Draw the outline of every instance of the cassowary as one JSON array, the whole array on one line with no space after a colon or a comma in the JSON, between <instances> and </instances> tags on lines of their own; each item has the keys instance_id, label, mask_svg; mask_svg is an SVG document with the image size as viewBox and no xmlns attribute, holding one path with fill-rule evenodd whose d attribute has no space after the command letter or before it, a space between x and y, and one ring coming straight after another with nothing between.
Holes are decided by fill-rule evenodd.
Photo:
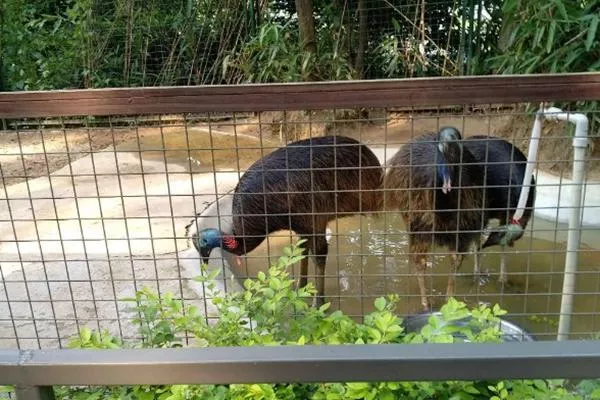
<instances>
[{"instance_id":1,"label":"cassowary","mask_svg":"<svg viewBox=\"0 0 600 400\"><path fill-rule=\"evenodd\" d=\"M381 189L383 178L383 169L378 159L368 147L351 138L340 136L328 136L300 140L278 149L257 161L244 173L234 191L232 208L233 224L231 235L214 228L202 229L193 239L193 243L206 263L212 249L218 247L237 255L247 254L260 245L268 234L281 230L291 230L306 241L307 250L315 256L316 273L317 305L324 304L324 273L328 248L326 237L327 224L335 219L356 214L379 211L383 200ZM301 261L300 287L307 284L308 262L306 258Z\"/></svg>"},{"instance_id":2,"label":"cassowary","mask_svg":"<svg viewBox=\"0 0 600 400\"><path fill-rule=\"evenodd\" d=\"M427 255L432 245L446 246L452 252L451 273L448 279L446 296L450 297L454 295L455 275L459 268L466 252L470 251L472 244L479 242L484 223L483 170L471 152L464 146L460 132L455 127L442 127L438 133L424 134L405 145L389 160L384 185L386 193L386 208L400 210L409 236L409 248L413 264L416 269L422 304L427 311L429 308L424 277L427 267Z\"/></svg>"},{"instance_id":3,"label":"cassowary","mask_svg":"<svg viewBox=\"0 0 600 400\"><path fill-rule=\"evenodd\" d=\"M486 188L486 223L497 218L502 226L507 226L511 223L518 223L521 229L513 236L505 230L492 231L485 242L476 249L475 256L475 276L479 276L481 259L480 250L495 245L502 245L502 259L500 269L499 281L505 283L507 278L504 248L507 245L511 247L521 238L531 216L533 206L535 199L535 180L532 176L531 186L528 196L525 210L519 221L511 221L516 210L520 195L527 163L527 159L520 149L503 139L479 135L466 138L463 142L463 146L471 153L480 165L485 165L484 171Z\"/></svg>"}]
</instances>

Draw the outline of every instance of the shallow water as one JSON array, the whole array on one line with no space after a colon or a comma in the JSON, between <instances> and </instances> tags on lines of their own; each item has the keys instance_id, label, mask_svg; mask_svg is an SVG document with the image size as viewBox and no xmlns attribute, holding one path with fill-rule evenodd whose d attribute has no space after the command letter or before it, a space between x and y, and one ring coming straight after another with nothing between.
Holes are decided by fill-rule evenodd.
<instances>
[{"instance_id":1,"label":"shallow water","mask_svg":"<svg viewBox=\"0 0 600 400\"><path fill-rule=\"evenodd\" d=\"M280 144L276 141L270 138L261 139L243 135L209 133L208 129L191 128L187 130L180 128L164 128L162 134L158 131L151 134L141 134L138 141L131 141L119 145L118 150L139 152L141 159L182 165L186 170L197 173L220 171L235 171L247 169L253 162L274 150Z\"/></svg>"},{"instance_id":2,"label":"shallow water","mask_svg":"<svg viewBox=\"0 0 600 400\"><path fill-rule=\"evenodd\" d=\"M407 238L400 217L388 215L385 220L372 217L354 217L341 219L330 224L332 235L326 272L326 296L334 308L358 317L373 310L373 301L378 296L394 293L401 296L398 312L407 315L421 312L417 278L410 272L407 255ZM566 244L559 236L556 241L525 235L512 249L508 249L507 259L509 282L503 287L497 280L500 262L499 247L486 249L482 267L483 273L479 282L475 283L472 276L473 256L466 256L456 282L456 297L471 305L497 303L510 312L507 319L514 321L541 339L554 337L558 320ZM597 294L600 290L600 251L583 244L579 255L579 266L576 287L579 294L575 296L571 331L585 337L599 330L600 321L596 314L600 306ZM245 258L241 268L234 266L239 277L253 276L282 254L283 247L290 243L290 232L280 232L270 236L263 244ZM431 277L428 286L436 308L443 302L449 269L449 257L445 256L446 249L436 248L432 257L433 265L428 271ZM532 225L537 229L550 223L536 218ZM311 262L308 273L315 273ZM293 272L298 275L299 269L296 265ZM551 232L543 232L543 236L548 236ZM559 230L567 227L559 226Z\"/></svg>"}]
</instances>

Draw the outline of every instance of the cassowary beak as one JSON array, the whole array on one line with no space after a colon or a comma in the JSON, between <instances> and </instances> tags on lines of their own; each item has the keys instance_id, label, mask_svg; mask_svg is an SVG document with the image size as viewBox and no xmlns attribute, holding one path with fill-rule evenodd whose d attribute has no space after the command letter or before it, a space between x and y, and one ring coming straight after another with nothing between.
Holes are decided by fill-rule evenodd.
<instances>
[{"instance_id":1,"label":"cassowary beak","mask_svg":"<svg viewBox=\"0 0 600 400\"><path fill-rule=\"evenodd\" d=\"M493 230L488 237L486 241L482 246L482 249L492 246L497 245L513 247L514 243L521 238L524 234L524 229L521 225L517 224L510 224L501 226Z\"/></svg>"},{"instance_id":2,"label":"cassowary beak","mask_svg":"<svg viewBox=\"0 0 600 400\"><path fill-rule=\"evenodd\" d=\"M444 141L442 141L438 143L438 148L441 154L447 154L449 146L448 147L448 142Z\"/></svg>"},{"instance_id":3,"label":"cassowary beak","mask_svg":"<svg viewBox=\"0 0 600 400\"><path fill-rule=\"evenodd\" d=\"M202 260L204 264L208 264L211 251L210 249L203 248L201 249L200 250L200 254L202 258Z\"/></svg>"},{"instance_id":4,"label":"cassowary beak","mask_svg":"<svg viewBox=\"0 0 600 400\"><path fill-rule=\"evenodd\" d=\"M208 264L209 258L212 249L208 249L199 245L197 235L194 234L192 237L192 242L194 246L200 255L204 264Z\"/></svg>"},{"instance_id":5,"label":"cassowary beak","mask_svg":"<svg viewBox=\"0 0 600 400\"><path fill-rule=\"evenodd\" d=\"M446 161L444 160L446 159L445 155L447 154L449 147L447 141L442 142L438 143L438 149L440 153L438 162L441 164L437 167L442 169L442 173L441 173L443 180L442 190L444 194L449 193L452 187L451 184L451 177L447 165L445 165Z\"/></svg>"}]
</instances>

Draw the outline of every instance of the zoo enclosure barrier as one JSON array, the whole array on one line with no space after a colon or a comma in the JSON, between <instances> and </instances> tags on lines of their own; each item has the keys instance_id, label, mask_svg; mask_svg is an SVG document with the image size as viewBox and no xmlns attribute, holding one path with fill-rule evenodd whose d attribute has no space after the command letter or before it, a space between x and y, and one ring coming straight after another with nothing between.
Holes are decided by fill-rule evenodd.
<instances>
[{"instance_id":1,"label":"zoo enclosure barrier","mask_svg":"<svg viewBox=\"0 0 600 400\"><path fill-rule=\"evenodd\" d=\"M2 153L2 231L8 234L1 238L0 338L2 346L23 349L61 347L86 324L108 329L125 339L136 340L122 297L149 283L160 293L174 291L187 302L200 304L209 313L207 302L179 268L169 269L169 261L179 265L189 260L197 269L198 259L181 228L216 199L227 195L248 163L241 153L254 150L252 161L280 144L267 143L269 127L282 142L301 134L289 127L306 126L311 137L325 118L309 113L294 121L290 113L301 110L383 109L383 117L366 118L360 114L343 121L334 116L333 133L338 125L351 125L345 130L358 129L358 138L373 145L383 145L383 159L389 159L388 144L402 145L407 138L394 138L390 122L392 113L404 114L411 138L423 132L414 124L427 119L435 129L447 117L468 131L467 115L478 112L489 125L491 110L500 109L504 116L521 114L532 125L532 116L513 105L531 102L536 110L539 102L599 100L600 74L567 74L563 75L452 78L332 83L121 89L10 93L0 93L0 118L7 119L9 128L3 134L16 144L16 153ZM541 247L531 239L523 240L522 254L528 257L523 271L508 271L526 283L514 292L494 288L457 293L472 302L500 301L520 323L530 317L553 318L559 314L555 304L560 298L561 263L558 249ZM398 291L413 306L419 297L407 282L414 274L389 272L396 266L383 256L384 271L370 272L361 268L348 272L337 270L338 288L346 272L346 282L361 292L339 290L339 306L360 317L368 310L367 300L381 293L367 293L371 282L386 280L388 274L401 281L398 287L386 282L382 292ZM600 288L594 249L588 251L577 276L586 285L577 295L587 295L585 304L574 312L574 322L579 322L572 336L584 338L597 331L598 307L597 299ZM559 214L554 224L530 226L532 231L547 231L552 245L560 241ZM234 168L219 163L219 151L236 148ZM6 362L13 371L24 367L23 363L14 363L15 357L36 357L37 353L8 353ZM382 132L370 134L357 122L383 121ZM361 245L359 250L338 251L338 256L365 256L371 250ZM241 143L252 134L240 132L242 124L258 131L257 142ZM52 148L46 136L54 131L63 139L62 145ZM202 145L193 144L196 126L209 140ZM268 111L284 112L280 122L263 119ZM223 142L218 136L228 123L234 131ZM37 136L43 150L31 151L30 136ZM551 325L533 333L541 337L554 335ZM194 180L189 172L209 174L212 180ZM352 241L357 237L344 238L336 223L334 239ZM36 161L46 165L41 174L31 172ZM171 155L186 161L186 169L172 162ZM367 231L362 220L350 229L359 232ZM575 364L567 363L560 376L567 377ZM8 171L12 156L22 167ZM542 182L536 174L539 190L556 184ZM103 137L109 139L106 147L93 147ZM553 161L564 166L570 161L565 156ZM179 134L183 146L168 142ZM382 236L397 234L384 225ZM546 258L536 265L530 260L537 255ZM160 133L146 143L145 138L152 136L152 127ZM551 354L551 347L530 347ZM560 203L548 212L564 212ZM538 269L544 262L550 265L551 271ZM139 203L127 204L137 198L144 211L138 214ZM19 381L12 381L43 386L47 383ZM549 135L541 140L565 140ZM172 127L184 127L179 133L170 132ZM129 134L133 145L121 140ZM231 216L217 208L217 216ZM193 204L182 211L184 201ZM76 136L84 145L77 148ZM80 190L90 183L92 190ZM209 169L201 169L208 159ZM184 184L173 176L183 176ZM426 374L421 379L437 379ZM101 234L88 236L92 230ZM153 187L153 179L161 180Z\"/></svg>"},{"instance_id":2,"label":"zoo enclosure barrier","mask_svg":"<svg viewBox=\"0 0 600 400\"><path fill-rule=\"evenodd\" d=\"M465 380L597 378L600 365L600 341L569 341L564 342L549 342L486 344L462 343L450 344L321 346L291 346L228 348L116 350L40 350L22 351L14 350L0 351L0 384L15 384L17 400L53 399L52 385L126 385L267 383L350 382Z\"/></svg>"}]
</instances>

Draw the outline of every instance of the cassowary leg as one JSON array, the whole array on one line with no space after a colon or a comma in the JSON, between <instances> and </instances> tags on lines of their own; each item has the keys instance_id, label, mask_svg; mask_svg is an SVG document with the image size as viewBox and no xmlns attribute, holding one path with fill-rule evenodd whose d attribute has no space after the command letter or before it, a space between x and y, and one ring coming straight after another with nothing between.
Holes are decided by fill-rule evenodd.
<instances>
[{"instance_id":1,"label":"cassowary leg","mask_svg":"<svg viewBox=\"0 0 600 400\"><path fill-rule=\"evenodd\" d=\"M416 270L418 283L421 297L421 303L425 311L430 311L430 306L427 294L426 286L425 281L425 274L427 270L427 254L429 250L429 245L424 243L420 243L418 244L412 244L408 247L411 254L412 252L413 265Z\"/></svg>"},{"instance_id":2,"label":"cassowary leg","mask_svg":"<svg viewBox=\"0 0 600 400\"><path fill-rule=\"evenodd\" d=\"M430 307L429 300L427 294L425 282L425 275L427 268L427 256L418 256L418 260L414 263L417 270L417 276L421 298L421 303L425 311L429 311Z\"/></svg>"},{"instance_id":3,"label":"cassowary leg","mask_svg":"<svg viewBox=\"0 0 600 400\"><path fill-rule=\"evenodd\" d=\"M506 260L506 256L505 249L506 251L506 246L501 245L501 253L500 257L501 257L500 265L500 269L499 282L503 284L507 283L507 273Z\"/></svg>"},{"instance_id":4,"label":"cassowary leg","mask_svg":"<svg viewBox=\"0 0 600 400\"><path fill-rule=\"evenodd\" d=\"M473 254L474 255L474 259L473 278L474 282L479 283L481 274L481 265L483 257L480 247L476 247Z\"/></svg>"},{"instance_id":5,"label":"cassowary leg","mask_svg":"<svg viewBox=\"0 0 600 400\"><path fill-rule=\"evenodd\" d=\"M317 294L315 300L315 306L319 307L324 304L325 278L325 270L328 251L328 244L324 236L315 236L313 242L314 246L312 250L315 257L316 275L316 286Z\"/></svg>"},{"instance_id":6,"label":"cassowary leg","mask_svg":"<svg viewBox=\"0 0 600 400\"><path fill-rule=\"evenodd\" d=\"M300 265L300 277L297 286L298 289L306 286L307 284L308 268L308 259L309 249L308 247L304 250L306 257L301 260Z\"/></svg>"},{"instance_id":7,"label":"cassowary leg","mask_svg":"<svg viewBox=\"0 0 600 400\"><path fill-rule=\"evenodd\" d=\"M454 297L455 287L456 273L457 273L461 265L464 258L463 254L454 253L451 257L451 270L450 275L448 279L446 298Z\"/></svg>"}]
</instances>

